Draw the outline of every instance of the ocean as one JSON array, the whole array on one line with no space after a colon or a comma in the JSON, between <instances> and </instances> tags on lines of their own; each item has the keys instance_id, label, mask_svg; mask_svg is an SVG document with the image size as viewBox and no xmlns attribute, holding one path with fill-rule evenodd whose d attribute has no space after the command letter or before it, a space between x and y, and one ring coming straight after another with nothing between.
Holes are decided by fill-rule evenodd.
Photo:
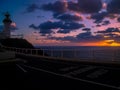
<instances>
[{"instance_id":1,"label":"ocean","mask_svg":"<svg viewBox=\"0 0 120 90\"><path fill-rule=\"evenodd\" d=\"M43 52L49 55L49 56L63 58L73 59L82 60L91 60L106 61L120 61L120 47L99 47L95 46L97 47L85 46L34 46L38 49L41 49L45 51Z\"/></svg>"}]
</instances>

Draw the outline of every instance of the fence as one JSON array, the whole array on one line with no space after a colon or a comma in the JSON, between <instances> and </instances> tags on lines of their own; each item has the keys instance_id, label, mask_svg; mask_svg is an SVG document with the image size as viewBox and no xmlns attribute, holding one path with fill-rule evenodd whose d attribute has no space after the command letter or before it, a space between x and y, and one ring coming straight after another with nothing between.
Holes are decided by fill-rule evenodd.
<instances>
[{"instance_id":1,"label":"fence","mask_svg":"<svg viewBox=\"0 0 120 90\"><path fill-rule=\"evenodd\" d=\"M52 49L31 49L21 48L7 47L0 44L1 49L2 48L10 51L14 51L16 53L30 55L34 55L46 57L51 57L65 59L81 60L85 60L100 61L120 62L120 49L114 50L82 50L72 49L74 50L68 49L57 49L59 50L55 49L54 50Z\"/></svg>"}]
</instances>

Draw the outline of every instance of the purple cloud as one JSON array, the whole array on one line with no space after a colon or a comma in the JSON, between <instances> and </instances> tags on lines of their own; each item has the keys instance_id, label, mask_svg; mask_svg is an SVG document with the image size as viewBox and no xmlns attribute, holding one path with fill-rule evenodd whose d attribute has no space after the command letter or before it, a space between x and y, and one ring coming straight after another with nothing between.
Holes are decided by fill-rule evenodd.
<instances>
[{"instance_id":1,"label":"purple cloud","mask_svg":"<svg viewBox=\"0 0 120 90\"><path fill-rule=\"evenodd\" d=\"M96 13L100 11L102 7L102 1L100 0L78 0L78 4L81 12L86 13Z\"/></svg>"},{"instance_id":2,"label":"purple cloud","mask_svg":"<svg viewBox=\"0 0 120 90\"><path fill-rule=\"evenodd\" d=\"M82 21L83 20L81 16L73 15L67 14L63 14L61 15L60 15L57 17L56 18L61 20L64 21Z\"/></svg>"},{"instance_id":3,"label":"purple cloud","mask_svg":"<svg viewBox=\"0 0 120 90\"><path fill-rule=\"evenodd\" d=\"M42 8L44 10L49 11L53 11L55 13L63 13L67 11L67 7L66 4L68 3L60 1L57 1L53 3L50 3L42 5L41 9Z\"/></svg>"},{"instance_id":4,"label":"purple cloud","mask_svg":"<svg viewBox=\"0 0 120 90\"><path fill-rule=\"evenodd\" d=\"M55 22L48 21L43 23L42 23L38 26L36 26L33 24L28 27L35 29L36 31L36 29L40 29L40 33L43 34L51 34L53 31L53 29L60 29L59 34L61 31L61 29L65 30L69 30L67 31L69 34L70 31L84 27L86 26L84 24L80 24L75 22L65 22L61 21ZM64 31L63 32L64 34Z\"/></svg>"}]
</instances>

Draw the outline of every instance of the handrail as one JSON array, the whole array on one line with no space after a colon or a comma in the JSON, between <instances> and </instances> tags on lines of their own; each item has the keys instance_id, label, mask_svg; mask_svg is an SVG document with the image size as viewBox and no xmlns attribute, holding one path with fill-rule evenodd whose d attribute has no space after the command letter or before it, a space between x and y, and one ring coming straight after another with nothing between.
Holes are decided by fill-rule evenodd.
<instances>
[{"instance_id":1,"label":"handrail","mask_svg":"<svg viewBox=\"0 0 120 90\"><path fill-rule=\"evenodd\" d=\"M51 49L33 49L21 48L9 47L5 46L0 43L0 47L9 51L12 51L19 54L33 55L37 55L45 57L47 56L48 57L60 58L75 59L89 60L102 61L109 61L116 62L120 62L120 58L119 53L120 55L120 50L96 50L98 51L94 50L86 50L88 51L73 49L75 50L65 49L66 50L62 49L53 49L55 50Z\"/></svg>"}]
</instances>

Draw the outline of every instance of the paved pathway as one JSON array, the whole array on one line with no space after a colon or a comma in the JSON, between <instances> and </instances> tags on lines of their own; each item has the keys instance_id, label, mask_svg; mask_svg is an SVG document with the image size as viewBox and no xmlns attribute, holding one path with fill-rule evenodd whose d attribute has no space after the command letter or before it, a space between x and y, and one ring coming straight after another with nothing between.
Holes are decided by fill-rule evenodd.
<instances>
[{"instance_id":1,"label":"paved pathway","mask_svg":"<svg viewBox=\"0 0 120 90\"><path fill-rule=\"evenodd\" d=\"M71 79L77 81L83 82L85 83L89 83L95 86L95 85L100 87L104 87L113 89L117 89L119 90L120 88L120 68L115 67L103 66L88 65L82 64L75 64L64 62L51 61L41 60L35 60L37 61L32 60L28 60L27 63L23 64L19 64L15 65L19 68L19 70L25 74L29 75L28 73L38 72L36 73L39 74L39 72L42 72L58 76L62 76L62 77ZM35 75L33 76L39 78L39 76Z\"/></svg>"}]
</instances>

